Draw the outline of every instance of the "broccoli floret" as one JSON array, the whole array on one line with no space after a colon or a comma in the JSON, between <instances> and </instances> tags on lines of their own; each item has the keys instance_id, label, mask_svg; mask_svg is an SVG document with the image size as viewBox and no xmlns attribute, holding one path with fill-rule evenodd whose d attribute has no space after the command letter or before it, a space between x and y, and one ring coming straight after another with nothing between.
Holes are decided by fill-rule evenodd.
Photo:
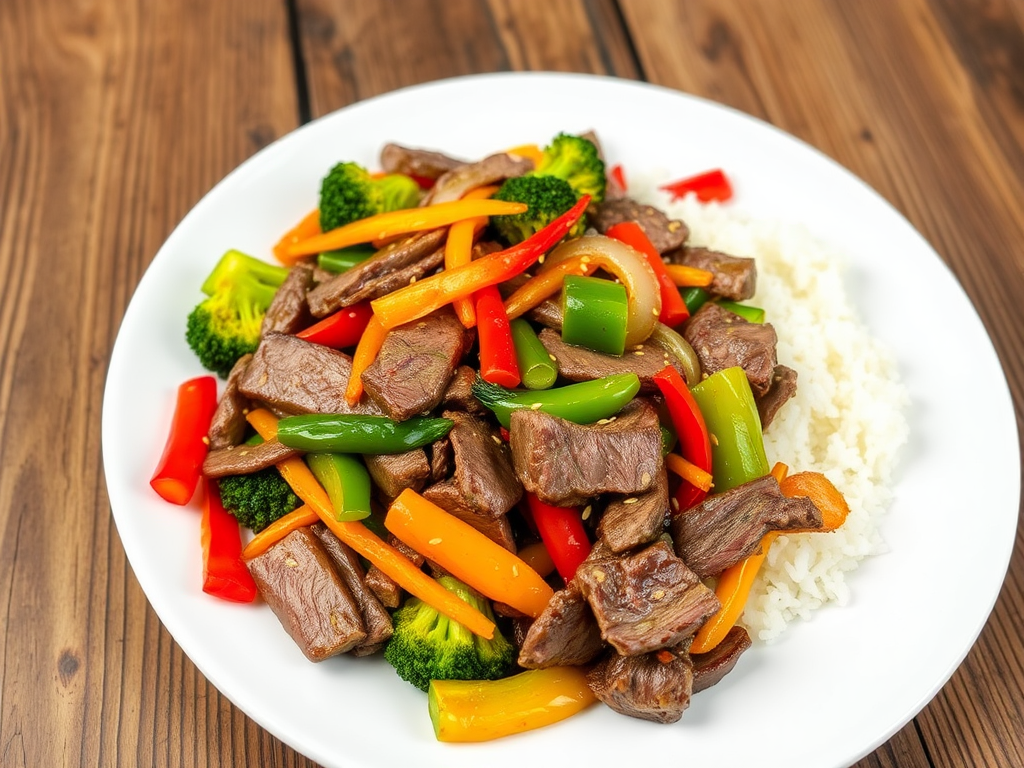
<instances>
[{"instance_id":1,"label":"broccoli floret","mask_svg":"<svg viewBox=\"0 0 1024 768\"><path fill-rule=\"evenodd\" d=\"M606 187L605 165L594 143L583 137L560 132L543 151L543 156L537 168L532 172L537 175L557 177L568 182L578 197L587 194L591 196L593 202L601 202L604 198Z\"/></svg>"},{"instance_id":2,"label":"broccoli floret","mask_svg":"<svg viewBox=\"0 0 1024 768\"><path fill-rule=\"evenodd\" d=\"M450 619L419 599L414 597L408 599L393 615L393 634L384 650L384 657L396 670L401 677L426 692L431 680L492 680L505 676L511 670L515 656L514 646L496 629L491 641L477 636L463 625ZM441 576L438 580L444 587L478 609L493 621L494 615L488 601L462 582L450 576Z\"/></svg>"},{"instance_id":3,"label":"broccoli floret","mask_svg":"<svg viewBox=\"0 0 1024 768\"><path fill-rule=\"evenodd\" d=\"M578 199L568 182L553 176L527 175L506 180L495 194L494 199L510 202L520 202L528 205L528 210L519 214L492 216L491 222L495 230L501 238L511 245L521 242L534 234L573 206ZM577 221L570 233L573 238L584 233L586 225L585 216Z\"/></svg>"},{"instance_id":4,"label":"broccoli floret","mask_svg":"<svg viewBox=\"0 0 1024 768\"><path fill-rule=\"evenodd\" d=\"M202 291L208 296L188 314L185 339L204 367L226 378L234 364L243 355L254 351L258 345L263 318L277 290L288 274L288 268L268 263L231 249L221 259L202 285Z\"/></svg>"},{"instance_id":5,"label":"broccoli floret","mask_svg":"<svg viewBox=\"0 0 1024 768\"><path fill-rule=\"evenodd\" d=\"M297 508L302 503L274 466L250 474L226 476L217 480L223 507L236 517L240 524L257 533L281 517Z\"/></svg>"},{"instance_id":6,"label":"broccoli floret","mask_svg":"<svg viewBox=\"0 0 1024 768\"><path fill-rule=\"evenodd\" d=\"M376 179L363 167L354 162L343 162L335 165L321 183L319 210L321 229L327 231L376 214L414 207L419 203L420 189L415 180L402 174L390 174Z\"/></svg>"}]
</instances>

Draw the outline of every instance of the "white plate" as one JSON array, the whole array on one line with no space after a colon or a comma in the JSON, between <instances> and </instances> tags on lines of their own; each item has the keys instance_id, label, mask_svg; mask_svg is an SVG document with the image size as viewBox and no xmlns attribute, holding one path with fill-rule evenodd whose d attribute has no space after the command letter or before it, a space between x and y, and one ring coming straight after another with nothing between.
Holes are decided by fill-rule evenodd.
<instances>
[{"instance_id":1,"label":"white plate","mask_svg":"<svg viewBox=\"0 0 1024 768\"><path fill-rule=\"evenodd\" d=\"M829 768L848 765L886 741L927 703L962 661L987 618L1004 578L1016 530L1020 462L1014 414L1005 379L986 332L961 288L934 251L893 208L857 178L814 150L764 123L709 102L650 85L580 75L506 74L462 78L416 87L361 102L303 127L263 150L224 179L186 217L158 253L129 305L112 355L104 401L102 438L108 490L117 527L134 572L160 618L186 653L216 687L267 730L323 765L368 768L402 765L491 768L548 762L543 755L568 754L583 765L640 764L645 758L691 765ZM218 257L229 247L268 257L271 244L315 204L319 178L338 159L356 159L373 166L385 141L438 149L468 158L529 141L544 143L557 132L597 129L608 157L629 169L685 175L718 165L735 179L737 206L756 215L802 222L853 257L853 299L871 327L894 351L912 398L910 446L903 453L895 500L882 530L892 553L867 560L851 578L852 605L822 611L791 629L778 644L753 648L724 682L696 697L681 721L668 727L623 717L600 705L551 728L481 745L443 745L434 740L423 693L402 682L382 660L339 658L317 665L307 662L267 608L227 604L202 594L198 510L163 504L147 486L164 441L178 383L202 372L183 340L185 315L199 299L198 286Z\"/></svg>"}]
</instances>

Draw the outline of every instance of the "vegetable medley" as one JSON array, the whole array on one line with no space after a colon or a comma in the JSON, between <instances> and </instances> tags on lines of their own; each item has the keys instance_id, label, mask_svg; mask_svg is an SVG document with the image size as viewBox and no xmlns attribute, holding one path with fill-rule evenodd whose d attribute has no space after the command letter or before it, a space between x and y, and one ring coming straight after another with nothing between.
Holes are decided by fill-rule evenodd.
<instances>
[{"instance_id":1,"label":"vegetable medley","mask_svg":"<svg viewBox=\"0 0 1024 768\"><path fill-rule=\"evenodd\" d=\"M757 280L753 260L692 246L684 223L630 197L624 168L606 165L596 137L561 133L544 148L527 144L471 162L426 150L387 145L378 171L347 160L325 170L318 206L273 245L273 262L233 250L225 253L200 287L203 297L185 320L186 342L210 373L181 384L166 447L150 484L161 497L180 506L202 498L203 591L230 602L266 601L310 661L381 653L401 678L423 690L437 739L479 742L557 722L600 700L622 714L662 722L677 721L693 695L728 673L750 642L739 621L755 575L776 535L832 531L843 524L848 510L842 495L820 474L769 466L761 435L795 389L796 373L776 360L774 330L751 300ZM717 169L663 186L673 195L725 202L733 195L728 178Z\"/></svg>"}]
</instances>

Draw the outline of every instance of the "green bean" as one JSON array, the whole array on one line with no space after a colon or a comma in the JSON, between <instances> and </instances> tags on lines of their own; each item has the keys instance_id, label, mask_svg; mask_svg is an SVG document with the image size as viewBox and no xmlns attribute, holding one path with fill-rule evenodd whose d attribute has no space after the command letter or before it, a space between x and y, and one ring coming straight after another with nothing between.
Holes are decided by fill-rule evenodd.
<instances>
[{"instance_id":1,"label":"green bean","mask_svg":"<svg viewBox=\"0 0 1024 768\"><path fill-rule=\"evenodd\" d=\"M517 361L523 386L530 390L539 390L551 388L557 379L558 371L547 350L540 341L529 322L521 318L515 318L510 324Z\"/></svg>"}]
</instances>

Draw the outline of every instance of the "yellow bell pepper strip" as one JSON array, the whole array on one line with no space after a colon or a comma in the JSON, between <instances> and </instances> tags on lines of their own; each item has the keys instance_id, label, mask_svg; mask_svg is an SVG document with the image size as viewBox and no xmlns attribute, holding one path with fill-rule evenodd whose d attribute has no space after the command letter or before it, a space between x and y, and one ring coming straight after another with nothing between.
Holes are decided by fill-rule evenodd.
<instances>
[{"instance_id":1,"label":"yellow bell pepper strip","mask_svg":"<svg viewBox=\"0 0 1024 768\"><path fill-rule=\"evenodd\" d=\"M209 449L207 434L217 405L217 387L215 378L211 376L202 376L183 382L178 388L169 436L163 453L149 484L165 501L184 506L190 501L200 480L203 464Z\"/></svg>"},{"instance_id":2,"label":"yellow bell pepper strip","mask_svg":"<svg viewBox=\"0 0 1024 768\"><path fill-rule=\"evenodd\" d=\"M531 278L510 295L505 303L506 312L510 319L518 318L561 290L564 278L569 275L581 275L588 276L597 270L599 265L588 256L580 256L567 259L554 265Z\"/></svg>"},{"instance_id":3,"label":"yellow bell pepper strip","mask_svg":"<svg viewBox=\"0 0 1024 768\"><path fill-rule=\"evenodd\" d=\"M363 385L361 379L361 375L375 360L384 342L387 332L375 314L369 320L356 346L353 356L349 380L345 392L345 399L350 406L354 406L359 400L363 392Z\"/></svg>"},{"instance_id":4,"label":"yellow bell pepper strip","mask_svg":"<svg viewBox=\"0 0 1024 768\"><path fill-rule=\"evenodd\" d=\"M498 284L524 272L544 254L566 236L585 211L590 200L585 194L572 208L526 240L505 250L490 254L461 267L439 273L418 281L372 301L371 305L384 327L389 329L420 318L457 299L466 298L485 287ZM498 201L458 201L463 205L480 205Z\"/></svg>"},{"instance_id":5,"label":"yellow bell pepper strip","mask_svg":"<svg viewBox=\"0 0 1024 768\"><path fill-rule=\"evenodd\" d=\"M298 243L321 233L319 208L316 208L306 215L296 225L286 232L273 247L273 252L278 261L289 266L295 263L297 259L288 255L288 249Z\"/></svg>"},{"instance_id":6,"label":"yellow bell pepper strip","mask_svg":"<svg viewBox=\"0 0 1024 768\"><path fill-rule=\"evenodd\" d=\"M445 269L451 269L470 263L472 259L472 249L476 233L487 225L487 218L481 218L465 220L451 225L445 245ZM476 314L474 302L468 298L453 301L453 309L465 328L473 328L476 324ZM497 190L498 186L490 185L471 190L460 199L467 200L489 199Z\"/></svg>"},{"instance_id":7,"label":"yellow bell pepper strip","mask_svg":"<svg viewBox=\"0 0 1024 768\"><path fill-rule=\"evenodd\" d=\"M342 541L395 581L401 587L450 618L464 625L476 634L489 639L493 637L495 626L492 621L418 568L403 554L382 540L360 521L338 521L328 495L301 458L294 456L276 465L282 476L301 500L316 512L319 519ZM247 420L266 441L276 436L277 418L266 409L255 409L246 415Z\"/></svg>"},{"instance_id":8,"label":"yellow bell pepper strip","mask_svg":"<svg viewBox=\"0 0 1024 768\"><path fill-rule=\"evenodd\" d=\"M243 549L241 555L242 559L247 561L263 553L294 530L312 525L319 522L319 516L307 505L303 505L273 522L253 537Z\"/></svg>"},{"instance_id":9,"label":"yellow bell pepper strip","mask_svg":"<svg viewBox=\"0 0 1024 768\"><path fill-rule=\"evenodd\" d=\"M426 499L408 487L392 502L385 519L385 527L403 542L488 598L505 603L535 619L546 606L553 593L552 588L521 559L474 528Z\"/></svg>"},{"instance_id":10,"label":"yellow bell pepper strip","mask_svg":"<svg viewBox=\"0 0 1024 768\"><path fill-rule=\"evenodd\" d=\"M458 200L439 204L377 214L300 241L287 247L286 258L293 260L306 255L313 255L325 251L336 250L357 244L382 240L401 235L444 227L463 220L498 215L512 215L524 212L527 208L525 204L491 200Z\"/></svg>"},{"instance_id":11,"label":"yellow bell pepper strip","mask_svg":"<svg viewBox=\"0 0 1024 768\"><path fill-rule=\"evenodd\" d=\"M204 479L203 510L201 525L201 539L203 555L203 592L229 601L248 603L254 600L258 591L255 582L241 558L242 546L238 520L223 507L215 481Z\"/></svg>"},{"instance_id":12,"label":"yellow bell pepper strip","mask_svg":"<svg viewBox=\"0 0 1024 768\"><path fill-rule=\"evenodd\" d=\"M440 680L431 682L428 691L428 705L436 739L442 742L477 742L491 740L553 724L576 714L597 701L587 682L585 671L579 667L551 667L525 671L509 677L493 681Z\"/></svg>"},{"instance_id":13,"label":"yellow bell pepper strip","mask_svg":"<svg viewBox=\"0 0 1024 768\"><path fill-rule=\"evenodd\" d=\"M668 264L664 264L665 270L671 280L676 287L707 287L712 283L714 276L710 271L686 265Z\"/></svg>"}]
</instances>

